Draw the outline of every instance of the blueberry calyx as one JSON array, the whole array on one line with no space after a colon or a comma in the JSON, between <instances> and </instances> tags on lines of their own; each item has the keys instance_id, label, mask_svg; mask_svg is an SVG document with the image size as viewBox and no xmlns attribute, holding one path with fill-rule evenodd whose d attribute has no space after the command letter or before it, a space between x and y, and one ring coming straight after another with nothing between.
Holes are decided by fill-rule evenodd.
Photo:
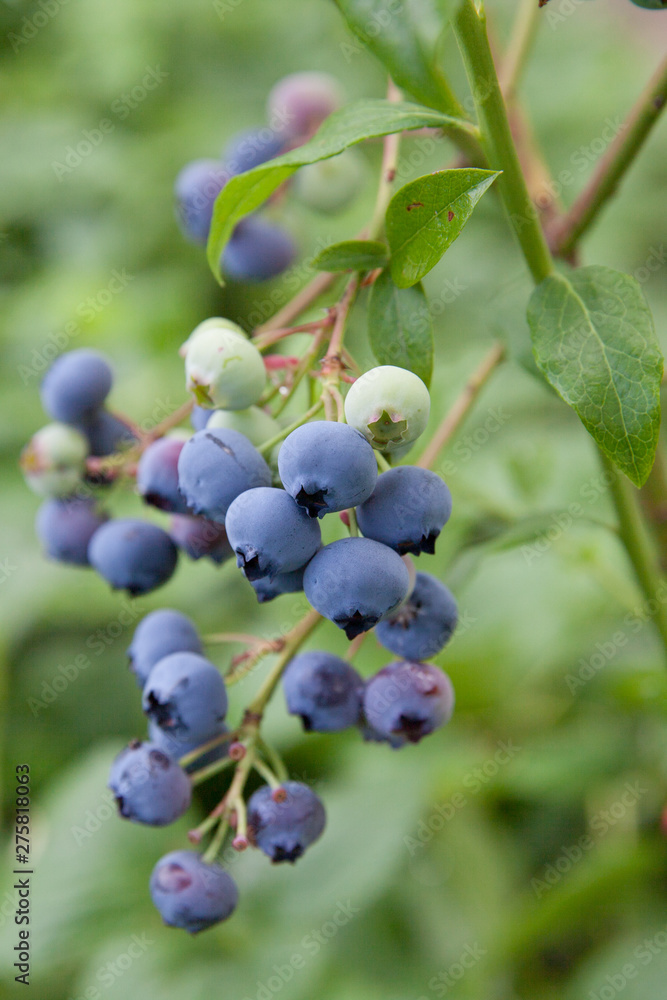
<instances>
[{"instance_id":1,"label":"blueberry calyx","mask_svg":"<svg viewBox=\"0 0 667 1000\"><path fill-rule=\"evenodd\" d=\"M305 509L311 518L319 517L319 512L328 507L328 503L324 496L328 493L327 489L317 490L311 493L307 493L303 485L294 498L297 504Z\"/></svg>"}]
</instances>

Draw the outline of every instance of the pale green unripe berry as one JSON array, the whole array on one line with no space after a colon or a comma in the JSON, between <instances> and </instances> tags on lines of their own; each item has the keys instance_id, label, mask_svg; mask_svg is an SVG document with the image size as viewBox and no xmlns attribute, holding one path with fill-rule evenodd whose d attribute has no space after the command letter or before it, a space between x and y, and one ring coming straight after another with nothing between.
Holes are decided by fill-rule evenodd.
<instances>
[{"instance_id":1,"label":"pale green unripe berry","mask_svg":"<svg viewBox=\"0 0 667 1000\"><path fill-rule=\"evenodd\" d=\"M258 350L247 338L240 328L224 320L208 320L195 329L187 342L185 358L186 388L194 394L198 404L203 407L236 410L244 409L257 402L263 392L266 382L266 372L263 360Z\"/></svg>"},{"instance_id":2,"label":"pale green unripe berry","mask_svg":"<svg viewBox=\"0 0 667 1000\"><path fill-rule=\"evenodd\" d=\"M375 449L394 454L417 439L427 427L430 409L430 397L427 387L419 377L406 369L388 365L374 368L365 373L352 384L345 400L345 415L348 423L363 434Z\"/></svg>"},{"instance_id":3,"label":"pale green unripe berry","mask_svg":"<svg viewBox=\"0 0 667 1000\"><path fill-rule=\"evenodd\" d=\"M366 164L363 157L357 150L349 149L339 155L304 166L297 173L294 183L295 194L301 202L313 210L325 213L335 213L346 207L359 193L364 182L366 173Z\"/></svg>"},{"instance_id":4,"label":"pale green unripe berry","mask_svg":"<svg viewBox=\"0 0 667 1000\"><path fill-rule=\"evenodd\" d=\"M280 424L259 407L253 406L246 409L233 411L227 410L218 410L212 414L207 424L207 429L223 427L241 432L248 438L253 445L258 446L276 436L281 430Z\"/></svg>"},{"instance_id":5,"label":"pale green unripe berry","mask_svg":"<svg viewBox=\"0 0 667 1000\"><path fill-rule=\"evenodd\" d=\"M21 466L27 483L34 492L43 497L61 497L70 495L75 492L81 481L85 468L86 459L88 452L88 443L84 435L77 430L65 424L54 422L39 430L24 449L21 456Z\"/></svg>"}]
</instances>

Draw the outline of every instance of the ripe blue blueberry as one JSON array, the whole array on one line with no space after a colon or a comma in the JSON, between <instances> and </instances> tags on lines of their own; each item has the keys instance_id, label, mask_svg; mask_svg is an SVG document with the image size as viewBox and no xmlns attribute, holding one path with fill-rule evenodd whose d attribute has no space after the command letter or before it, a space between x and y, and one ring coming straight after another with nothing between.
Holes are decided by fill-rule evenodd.
<instances>
[{"instance_id":1,"label":"ripe blue blueberry","mask_svg":"<svg viewBox=\"0 0 667 1000\"><path fill-rule=\"evenodd\" d=\"M88 446L85 437L74 428L62 423L51 423L40 429L22 451L20 462L24 476L29 487L40 496L64 497L74 493L81 482L85 469Z\"/></svg>"},{"instance_id":2,"label":"ripe blue blueberry","mask_svg":"<svg viewBox=\"0 0 667 1000\"><path fill-rule=\"evenodd\" d=\"M266 603L283 594L303 591L303 581L305 566L292 572L276 574L273 578L265 577L250 581L254 590L259 603Z\"/></svg>"},{"instance_id":3,"label":"ripe blue blueberry","mask_svg":"<svg viewBox=\"0 0 667 1000\"><path fill-rule=\"evenodd\" d=\"M234 175L248 171L279 155L284 144L284 138L278 135L266 126L262 128L248 129L234 136L225 147L222 154L222 159L226 168L230 174Z\"/></svg>"},{"instance_id":4,"label":"ripe blue blueberry","mask_svg":"<svg viewBox=\"0 0 667 1000\"><path fill-rule=\"evenodd\" d=\"M354 537L339 540L323 547L308 564L304 576L304 588L307 599L318 612L335 623L351 639L374 626L379 621L391 615L407 595L409 586L409 572L403 560L390 548L370 539Z\"/></svg>"},{"instance_id":5,"label":"ripe blue blueberry","mask_svg":"<svg viewBox=\"0 0 667 1000\"><path fill-rule=\"evenodd\" d=\"M199 404L213 408L220 407L233 410L244 409L256 402L263 392L266 382L266 371L262 357L256 347L250 342L241 328L227 320L214 318L205 321L195 329L184 346L185 352L186 389L194 394Z\"/></svg>"},{"instance_id":6,"label":"ripe blue blueberry","mask_svg":"<svg viewBox=\"0 0 667 1000\"><path fill-rule=\"evenodd\" d=\"M184 770L155 744L135 740L119 753L112 764L108 784L116 799L120 817L153 826L162 826L172 823L188 810L191 799L191 783Z\"/></svg>"},{"instance_id":7,"label":"ripe blue blueberry","mask_svg":"<svg viewBox=\"0 0 667 1000\"><path fill-rule=\"evenodd\" d=\"M427 387L417 375L403 368L388 365L375 367L361 376L351 385L345 400L345 414L348 424L357 429L377 449L390 453L401 451L420 436L426 428L430 410L430 397Z\"/></svg>"},{"instance_id":8,"label":"ripe blue blueberry","mask_svg":"<svg viewBox=\"0 0 667 1000\"><path fill-rule=\"evenodd\" d=\"M327 214L332 214L343 210L360 192L366 176L366 164L362 155L355 149L348 149L339 155L307 165L299 169L294 180L294 193L298 200L315 211Z\"/></svg>"},{"instance_id":9,"label":"ripe blue blueberry","mask_svg":"<svg viewBox=\"0 0 667 1000\"><path fill-rule=\"evenodd\" d=\"M309 71L290 74L277 82L269 93L267 110L269 119L276 130L280 129L288 136L298 139L304 139L311 135L328 116L342 105L342 97L340 85L334 77L326 73Z\"/></svg>"},{"instance_id":10,"label":"ripe blue blueberry","mask_svg":"<svg viewBox=\"0 0 667 1000\"><path fill-rule=\"evenodd\" d=\"M279 474L287 492L313 517L322 517L328 513L345 509L361 503L371 495L377 480L377 463L372 449L362 435L344 423L328 421L317 421L301 426L288 435L281 447L278 459Z\"/></svg>"},{"instance_id":11,"label":"ripe blue blueberry","mask_svg":"<svg viewBox=\"0 0 667 1000\"><path fill-rule=\"evenodd\" d=\"M127 652L130 668L134 674L140 687L144 687L151 669L161 660L174 652L190 652L203 655L203 647L198 631L191 619L177 610L165 608L148 613L138 624Z\"/></svg>"},{"instance_id":12,"label":"ripe blue blueberry","mask_svg":"<svg viewBox=\"0 0 667 1000\"><path fill-rule=\"evenodd\" d=\"M153 870L150 880L151 897L165 924L182 929L194 934L229 918L236 907L238 900L238 890L232 877L216 863L206 863L196 851L178 850L166 855L160 859Z\"/></svg>"},{"instance_id":13,"label":"ripe blue blueberry","mask_svg":"<svg viewBox=\"0 0 667 1000\"><path fill-rule=\"evenodd\" d=\"M88 566L88 546L95 531L108 520L108 515L98 510L94 501L89 498L52 499L45 502L39 509L36 520L36 532L48 556L54 560L80 566Z\"/></svg>"},{"instance_id":14,"label":"ripe blue blueberry","mask_svg":"<svg viewBox=\"0 0 667 1000\"><path fill-rule=\"evenodd\" d=\"M106 410L101 409L76 425L80 432L86 436L90 455L97 457L104 457L127 448L136 442L136 436L130 427L122 420Z\"/></svg>"},{"instance_id":15,"label":"ripe blue blueberry","mask_svg":"<svg viewBox=\"0 0 667 1000\"><path fill-rule=\"evenodd\" d=\"M109 521L100 527L91 538L88 550L88 561L114 589L123 589L133 596L147 593L159 587L168 581L176 568L178 554L175 545L167 533L155 525L135 519L118 519Z\"/></svg>"},{"instance_id":16,"label":"ripe blue blueberry","mask_svg":"<svg viewBox=\"0 0 667 1000\"><path fill-rule=\"evenodd\" d=\"M308 786L296 781L285 781L279 790L273 790L267 785L261 787L253 794L248 802L248 837L251 843L260 849L274 862L294 862L302 855L307 847L319 838L325 827L326 817L324 807L317 795Z\"/></svg>"},{"instance_id":17,"label":"ripe blue blueberry","mask_svg":"<svg viewBox=\"0 0 667 1000\"><path fill-rule=\"evenodd\" d=\"M221 267L227 277L238 282L255 283L270 280L288 269L296 257L296 246L291 236L284 230L257 216L247 216L238 223L223 253Z\"/></svg>"},{"instance_id":18,"label":"ripe blue blueberry","mask_svg":"<svg viewBox=\"0 0 667 1000\"><path fill-rule=\"evenodd\" d=\"M192 426L195 431L203 430L206 427L214 412L209 408L205 408L195 404L191 412L190 418Z\"/></svg>"},{"instance_id":19,"label":"ripe blue blueberry","mask_svg":"<svg viewBox=\"0 0 667 1000\"><path fill-rule=\"evenodd\" d=\"M272 478L270 468L260 454L244 435L237 431L221 428L211 430L207 428L194 434L182 449L178 462L179 488L191 510L211 520L223 523L229 506L236 497L247 490L257 487L269 486Z\"/></svg>"},{"instance_id":20,"label":"ripe blue blueberry","mask_svg":"<svg viewBox=\"0 0 667 1000\"><path fill-rule=\"evenodd\" d=\"M417 573L415 587L408 599L398 610L395 615L378 624L375 635L381 644L395 654L407 660L419 661L433 657L445 646L454 633L458 619L457 604L449 589L431 574Z\"/></svg>"},{"instance_id":21,"label":"ripe blue blueberry","mask_svg":"<svg viewBox=\"0 0 667 1000\"><path fill-rule=\"evenodd\" d=\"M61 355L54 361L41 384L41 400L45 410L54 420L76 424L90 416L102 406L111 388L113 376L111 368L105 357L97 351L86 349L77 349Z\"/></svg>"},{"instance_id":22,"label":"ripe blue blueberry","mask_svg":"<svg viewBox=\"0 0 667 1000\"><path fill-rule=\"evenodd\" d=\"M191 753L214 739L228 735L229 731L225 723L219 723L215 730L206 741L186 739L182 732L165 730L153 722L149 722L148 729L149 740L154 744L170 758L177 761L182 757ZM227 756L231 739L223 740L214 747L204 751L189 764L183 766L186 773L206 766Z\"/></svg>"},{"instance_id":23,"label":"ripe blue blueberry","mask_svg":"<svg viewBox=\"0 0 667 1000\"><path fill-rule=\"evenodd\" d=\"M229 541L237 556L237 564L251 581L264 577L274 578L277 574L292 572L301 568L312 558L321 545L321 534L319 524L308 516L285 491L269 487L263 487L246 491L237 497L228 508L225 520L225 525Z\"/></svg>"},{"instance_id":24,"label":"ripe blue blueberry","mask_svg":"<svg viewBox=\"0 0 667 1000\"><path fill-rule=\"evenodd\" d=\"M385 667L366 682L363 705L365 718L373 734L371 738L385 739L396 749L409 742L416 743L451 719L454 706L454 693L450 680L444 672L433 665L407 661L397 661Z\"/></svg>"},{"instance_id":25,"label":"ripe blue blueberry","mask_svg":"<svg viewBox=\"0 0 667 1000\"><path fill-rule=\"evenodd\" d=\"M156 664L151 671L143 691L142 707L149 719L166 731L179 735L196 745L203 743L216 735L227 711L227 694L224 682L217 668L203 656L188 652L176 652L165 657Z\"/></svg>"},{"instance_id":26,"label":"ripe blue blueberry","mask_svg":"<svg viewBox=\"0 0 667 1000\"><path fill-rule=\"evenodd\" d=\"M178 460L185 441L179 437L166 436L151 443L142 454L137 465L136 480L137 489L145 502L165 511L182 514L186 514L188 510L186 502L178 488Z\"/></svg>"},{"instance_id":27,"label":"ripe blue blueberry","mask_svg":"<svg viewBox=\"0 0 667 1000\"><path fill-rule=\"evenodd\" d=\"M187 164L177 176L174 189L175 193L177 217L183 233L190 241L202 245L207 242L215 200L229 178L229 173L219 161L208 159L200 159Z\"/></svg>"},{"instance_id":28,"label":"ripe blue blueberry","mask_svg":"<svg viewBox=\"0 0 667 1000\"><path fill-rule=\"evenodd\" d=\"M233 551L229 544L224 526L216 522L210 521L202 517L195 517L184 515L175 515L170 519L169 534L176 545L192 560L198 560L207 557L211 559L215 564L220 565L234 555Z\"/></svg>"},{"instance_id":29,"label":"ripe blue blueberry","mask_svg":"<svg viewBox=\"0 0 667 1000\"><path fill-rule=\"evenodd\" d=\"M305 731L334 732L343 730L358 723L361 715L361 700L363 688L363 681L356 671L344 660L326 651L310 651L298 655L290 661L283 676L282 683L289 714L300 716Z\"/></svg>"},{"instance_id":30,"label":"ripe blue blueberry","mask_svg":"<svg viewBox=\"0 0 667 1000\"><path fill-rule=\"evenodd\" d=\"M409 553L418 555L422 552L433 554L440 531L451 515L452 501L449 489L439 476L432 471L415 466L399 466L379 475L372 495L357 508L357 519L360 530L366 536L389 546L401 555Z\"/></svg>"}]
</instances>

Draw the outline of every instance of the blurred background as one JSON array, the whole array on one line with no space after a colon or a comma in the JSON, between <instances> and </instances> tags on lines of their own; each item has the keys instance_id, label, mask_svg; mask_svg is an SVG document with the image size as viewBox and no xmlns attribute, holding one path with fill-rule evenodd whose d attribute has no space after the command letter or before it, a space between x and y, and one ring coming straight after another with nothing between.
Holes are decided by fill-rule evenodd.
<instances>
[{"instance_id":1,"label":"blurred background","mask_svg":"<svg viewBox=\"0 0 667 1000\"><path fill-rule=\"evenodd\" d=\"M16 469L20 447L44 422L37 386L51 359L64 348L95 345L112 357L117 375L111 406L150 428L185 398L179 346L199 320L221 314L249 326L284 303L311 274L307 261L322 246L355 233L370 215L381 146L367 143L368 183L341 216L319 216L287 199L272 210L300 245L299 264L269 285L216 287L201 250L185 243L175 223L171 185L183 164L215 155L235 132L264 122L266 94L279 77L298 70L327 70L340 79L349 98L385 95L384 71L350 39L329 0L173 0L169 3L5 0L0 4L2 341L1 350L0 639L5 827L0 905L0 978L14 996L15 895L11 878L14 766L30 763L33 787L32 983L39 1000L317 997L334 1000L452 997L507 1000L663 998L667 972L666 844L667 682L656 635L619 543L593 446L576 417L525 369L527 277L494 194L486 195L466 230L425 282L433 304L437 348L432 430L495 337L507 339L513 353L438 464L454 495L455 511L435 557L422 556L419 567L442 576L458 596L462 626L438 659L458 692L455 719L445 730L401 752L362 743L356 733L304 736L277 694L266 727L296 777L314 784L330 816L326 834L296 866L271 866L253 851L230 859L242 900L232 921L195 938L164 928L147 894L149 872L162 853L186 845L185 833L217 798L215 781L199 792L189 817L166 829L150 830L118 820L105 787L110 759L129 738L145 733L138 692L124 653L137 620L154 607L175 606L193 617L203 632L239 629L269 636L292 626L306 607L301 595L288 595L260 608L233 568L185 561L165 588L130 603L93 574L45 561L32 530L38 502ZM624 0L550 0L523 85L523 96L555 176L568 171L562 199L571 203L666 47L667 15L639 10ZM662 123L583 249L584 260L635 273L651 303L663 348L667 347L667 123ZM454 153L446 141L411 138L403 143L402 180L445 166ZM488 0L488 14L499 46L507 35L514 0ZM348 344L368 367L363 300L353 315ZM391 657L370 638L357 663L369 675ZM263 672L233 687L232 718L237 717ZM131 495L113 498L113 510L160 520ZM334 627L322 627L313 642L341 652L346 642ZM210 655L224 669L238 647L215 646ZM456 51L448 40L444 57L461 86ZM113 125L95 142L103 118Z\"/></svg>"}]
</instances>

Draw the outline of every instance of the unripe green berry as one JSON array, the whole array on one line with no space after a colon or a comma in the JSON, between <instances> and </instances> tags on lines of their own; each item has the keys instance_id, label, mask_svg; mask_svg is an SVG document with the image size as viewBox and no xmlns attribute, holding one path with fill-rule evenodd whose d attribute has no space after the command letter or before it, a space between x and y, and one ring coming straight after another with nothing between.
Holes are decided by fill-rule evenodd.
<instances>
[{"instance_id":1,"label":"unripe green berry","mask_svg":"<svg viewBox=\"0 0 667 1000\"><path fill-rule=\"evenodd\" d=\"M258 446L276 436L281 430L280 424L259 407L253 406L242 410L216 410L211 416L207 424L208 429L222 427L235 430L244 434L254 446Z\"/></svg>"},{"instance_id":2,"label":"unripe green berry","mask_svg":"<svg viewBox=\"0 0 667 1000\"><path fill-rule=\"evenodd\" d=\"M196 329L188 340L185 358L186 378L186 388L194 394L198 404L203 407L236 410L244 409L257 402L263 391L266 383L266 372L263 360L258 350L246 337L242 330L225 320L209 321Z\"/></svg>"},{"instance_id":3,"label":"unripe green berry","mask_svg":"<svg viewBox=\"0 0 667 1000\"><path fill-rule=\"evenodd\" d=\"M73 494L81 481L88 452L88 443L84 435L77 430L65 424L54 422L39 430L24 449L21 456L21 466L26 480L31 489L40 496L51 497L61 497Z\"/></svg>"},{"instance_id":4,"label":"unripe green berry","mask_svg":"<svg viewBox=\"0 0 667 1000\"><path fill-rule=\"evenodd\" d=\"M400 367L386 365L371 369L356 380L350 388L345 401L345 415L348 423L363 434L374 448L390 453L396 453L421 435L427 426L430 409L430 397L427 387L417 375Z\"/></svg>"}]
</instances>

